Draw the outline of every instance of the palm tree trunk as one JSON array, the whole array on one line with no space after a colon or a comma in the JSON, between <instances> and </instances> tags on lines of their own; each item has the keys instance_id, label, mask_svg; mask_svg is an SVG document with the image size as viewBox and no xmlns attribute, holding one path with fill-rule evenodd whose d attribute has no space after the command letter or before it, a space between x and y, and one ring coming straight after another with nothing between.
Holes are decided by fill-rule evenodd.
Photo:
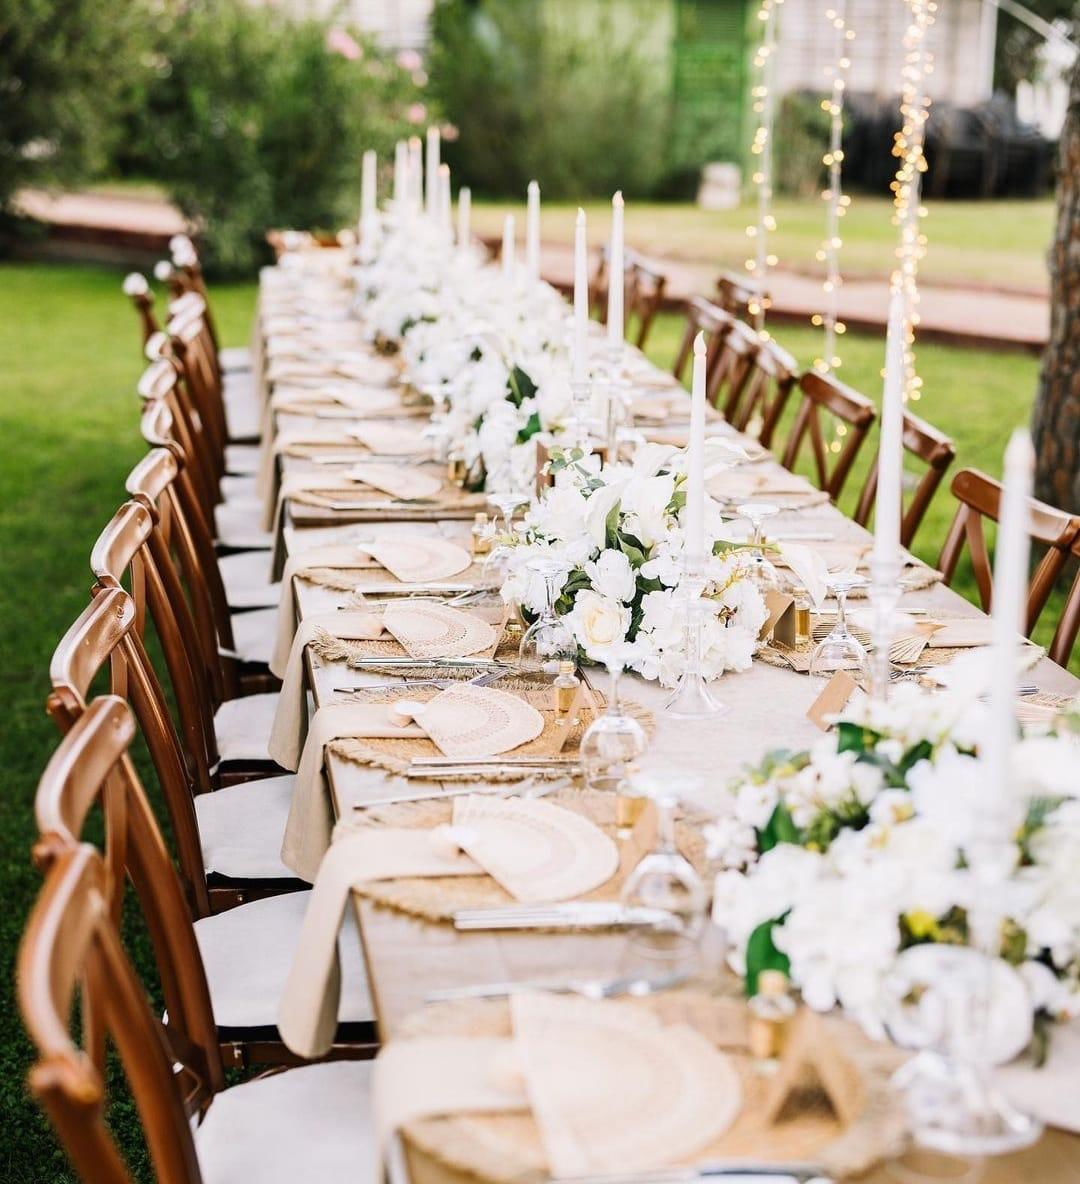
<instances>
[{"instance_id":1,"label":"palm tree trunk","mask_svg":"<svg viewBox=\"0 0 1080 1184\"><path fill-rule=\"evenodd\" d=\"M1057 198L1057 226L1049 257L1051 280L1051 326L1049 343L1044 353L1033 419L1033 433L1036 452L1035 492L1038 497L1069 512L1080 513L1080 57L1071 77L1069 107L1061 138Z\"/></svg>"}]
</instances>

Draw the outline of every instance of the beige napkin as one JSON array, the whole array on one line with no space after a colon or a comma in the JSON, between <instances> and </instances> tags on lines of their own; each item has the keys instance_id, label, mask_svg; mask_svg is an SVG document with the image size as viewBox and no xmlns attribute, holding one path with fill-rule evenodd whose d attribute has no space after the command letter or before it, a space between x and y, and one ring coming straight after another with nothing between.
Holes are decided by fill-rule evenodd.
<instances>
[{"instance_id":1,"label":"beige napkin","mask_svg":"<svg viewBox=\"0 0 1080 1184\"><path fill-rule=\"evenodd\" d=\"M788 566L806 590L815 609L820 609L828 594L828 568L824 559L815 548L803 544L789 543L779 543L780 561Z\"/></svg>"},{"instance_id":2,"label":"beige napkin","mask_svg":"<svg viewBox=\"0 0 1080 1184\"><path fill-rule=\"evenodd\" d=\"M429 473L419 471L395 464L359 463L344 470L344 475L348 478L395 497L409 499L428 498L440 493L443 487L442 480Z\"/></svg>"},{"instance_id":3,"label":"beige napkin","mask_svg":"<svg viewBox=\"0 0 1080 1184\"><path fill-rule=\"evenodd\" d=\"M1020 1109L1055 1127L1080 1134L1080 1090L1076 1089L1078 1068L1080 1064L1080 1021L1048 1026L1049 1048L1047 1060L1037 1069L1026 1055L1007 1065L994 1070L994 1084Z\"/></svg>"},{"instance_id":4,"label":"beige napkin","mask_svg":"<svg viewBox=\"0 0 1080 1184\"><path fill-rule=\"evenodd\" d=\"M419 423L410 428L390 424L373 422L358 424L348 429L347 435L365 446L370 452L394 455L430 454L431 444L422 437Z\"/></svg>"},{"instance_id":5,"label":"beige napkin","mask_svg":"<svg viewBox=\"0 0 1080 1184\"><path fill-rule=\"evenodd\" d=\"M707 491L718 499L732 501L772 495L776 496L817 495L821 492L804 479L794 474L779 472L765 472L742 470L728 470L707 481Z\"/></svg>"},{"instance_id":6,"label":"beige napkin","mask_svg":"<svg viewBox=\"0 0 1080 1184\"><path fill-rule=\"evenodd\" d=\"M278 385L271 398L271 407L277 413L324 418L355 419L397 415L402 409L401 399L397 393L386 388L360 388L354 391L344 388L328 391L323 388L289 387Z\"/></svg>"},{"instance_id":7,"label":"beige napkin","mask_svg":"<svg viewBox=\"0 0 1080 1184\"><path fill-rule=\"evenodd\" d=\"M263 530L276 531L280 523L285 504L291 496L305 492L320 492L326 494L339 492L345 495L356 488L356 483L341 470L322 471L288 474L280 484L273 496L264 499L263 508Z\"/></svg>"},{"instance_id":8,"label":"beige napkin","mask_svg":"<svg viewBox=\"0 0 1080 1184\"><path fill-rule=\"evenodd\" d=\"M988 617L970 617L946 621L929 637L928 648L971 648L988 646L992 643L993 621Z\"/></svg>"},{"instance_id":9,"label":"beige napkin","mask_svg":"<svg viewBox=\"0 0 1080 1184\"><path fill-rule=\"evenodd\" d=\"M446 837L444 827L433 830L384 827L348 829L330 847L319 866L291 966L280 1001L277 1024L283 1040L292 1051L307 1058L324 1055L331 1046L337 1022L340 982L337 942L349 893L359 883L402 877L476 875L481 870Z\"/></svg>"},{"instance_id":10,"label":"beige napkin","mask_svg":"<svg viewBox=\"0 0 1080 1184\"><path fill-rule=\"evenodd\" d=\"M281 855L283 863L300 878L312 882L330 842L332 827L329 793L323 775L326 746L336 740L361 737L417 738L426 735L416 724L401 725L392 721L386 703L360 704L350 702L329 704L317 710L311 720L298 764L281 759L292 754L281 748L275 759L285 767L296 769L296 780L283 840ZM282 729L282 743L288 743L289 735ZM271 754L274 750L274 737L271 738Z\"/></svg>"},{"instance_id":11,"label":"beige napkin","mask_svg":"<svg viewBox=\"0 0 1080 1184\"><path fill-rule=\"evenodd\" d=\"M346 569L366 567L365 557L356 544L328 544L302 550L289 556L285 563L281 579L281 588L274 650L269 664L271 672L278 678L284 678L296 629L295 599L292 584L293 578L304 569L322 567Z\"/></svg>"},{"instance_id":12,"label":"beige napkin","mask_svg":"<svg viewBox=\"0 0 1080 1184\"><path fill-rule=\"evenodd\" d=\"M362 455L363 446L343 434L340 428L334 429L296 428L278 432L269 446L264 443L256 483L256 494L263 499L271 499L275 496L278 477L277 462L279 456L294 447L303 445L328 446L347 452L355 451L358 457ZM263 439L268 439L269 431L264 427Z\"/></svg>"},{"instance_id":13,"label":"beige napkin","mask_svg":"<svg viewBox=\"0 0 1080 1184\"><path fill-rule=\"evenodd\" d=\"M520 1057L532 1109L553 1178L639 1171L689 1159L722 1135L737 1117L743 1101L740 1079L729 1058L717 1050L706 1037L686 1024L665 1025L654 1015L630 1003L557 996L538 992L519 992L510 997L515 1043Z\"/></svg>"}]
</instances>

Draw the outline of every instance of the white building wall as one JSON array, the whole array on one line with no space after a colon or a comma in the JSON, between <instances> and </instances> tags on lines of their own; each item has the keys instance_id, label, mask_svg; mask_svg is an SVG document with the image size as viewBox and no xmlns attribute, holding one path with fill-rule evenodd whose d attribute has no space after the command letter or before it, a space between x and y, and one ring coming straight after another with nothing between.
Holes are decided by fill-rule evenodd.
<instances>
[{"instance_id":1,"label":"white building wall","mask_svg":"<svg viewBox=\"0 0 1080 1184\"><path fill-rule=\"evenodd\" d=\"M781 10L777 77L785 91L804 89L825 91L825 68L833 63L836 35L824 12L830 9L843 13L856 36L852 46L849 89L889 97L898 93L904 57L903 40L909 10L901 0L817 0L784 0ZM983 0L940 0L934 24L927 35L926 44L934 56L934 68L927 85L932 99L945 99L966 107L990 98L986 63L994 48L987 44L982 21Z\"/></svg>"}]
</instances>

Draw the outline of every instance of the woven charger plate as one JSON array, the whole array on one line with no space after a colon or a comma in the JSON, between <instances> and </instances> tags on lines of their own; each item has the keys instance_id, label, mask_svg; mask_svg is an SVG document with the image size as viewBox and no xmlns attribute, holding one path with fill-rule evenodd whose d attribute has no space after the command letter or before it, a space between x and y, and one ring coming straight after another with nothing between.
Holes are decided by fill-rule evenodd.
<instances>
[{"instance_id":1,"label":"woven charger plate","mask_svg":"<svg viewBox=\"0 0 1080 1184\"><path fill-rule=\"evenodd\" d=\"M451 921L455 912L461 909L495 907L513 904L513 898L488 875L471 876L415 878L363 883L355 890L365 897L406 913L432 921ZM355 812L359 816L350 822L350 828L382 826L431 828L452 822L453 799L443 801L407 802ZM567 788L547 796L544 801L564 807L586 817L612 838L617 838L615 794ZM676 841L682 854L703 878L707 871L705 843L699 831L687 823L676 822ZM611 879L580 900L618 900L627 871L621 868Z\"/></svg>"},{"instance_id":2,"label":"woven charger plate","mask_svg":"<svg viewBox=\"0 0 1080 1184\"><path fill-rule=\"evenodd\" d=\"M372 590L371 595L378 595L377 589L391 587L407 591L410 587L422 588L423 584L413 585L400 581L384 567L373 560L368 561L358 560L356 567L341 568L316 567L305 569L297 573L297 578L316 585L347 592ZM436 582L466 585L475 588L484 582L484 574L481 564L474 563L459 574L447 580L441 580Z\"/></svg>"},{"instance_id":3,"label":"woven charger plate","mask_svg":"<svg viewBox=\"0 0 1080 1184\"><path fill-rule=\"evenodd\" d=\"M743 1092L743 1107L733 1126L696 1157L699 1162L728 1158L780 1162L810 1161L837 1178L862 1174L881 1161L902 1154L907 1144L906 1120L888 1082L906 1054L888 1045L871 1042L854 1024L835 1016L822 1017L822 1040L855 1071L859 1115L844 1128L811 1076L802 1081L772 1126L765 1123L762 1112L771 1077L756 1071L747 1049L747 1011L745 1002L684 989L637 1000L621 1000L619 1005L652 1010L664 1023L688 1023L729 1055L739 1075ZM447 1168L496 1184L524 1184L549 1178L539 1131L531 1114L466 1115L418 1120L407 1124L402 1132L412 1148ZM507 1038L512 1034L509 1007L505 1000L465 1000L431 1005L406 1018L398 1032L398 1038L445 1035Z\"/></svg>"}]
</instances>

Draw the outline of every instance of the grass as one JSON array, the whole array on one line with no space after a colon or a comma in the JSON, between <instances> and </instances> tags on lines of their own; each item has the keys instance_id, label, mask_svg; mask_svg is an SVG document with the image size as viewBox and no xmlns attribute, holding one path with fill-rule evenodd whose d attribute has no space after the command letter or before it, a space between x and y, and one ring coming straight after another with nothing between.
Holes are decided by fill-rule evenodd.
<instances>
[{"instance_id":1,"label":"grass","mask_svg":"<svg viewBox=\"0 0 1080 1184\"><path fill-rule=\"evenodd\" d=\"M923 224L931 245L919 270L924 282L975 282L1045 291L1047 287L1045 255L1052 236L1054 209L1052 199L973 202L927 202L928 215ZM646 254L709 264L713 270L738 267L747 254L746 226L756 218L748 203L733 211L705 211L687 203L631 203L626 207L627 241ZM896 230L891 224L891 202L883 197L855 195L843 225L842 268L847 275L886 275L895 263ZM824 234L823 206L812 201L784 198L775 201L776 230L769 240L782 268L819 273L821 268L814 257ZM545 241L572 243L576 205L544 202L540 230ZM505 213L516 214L519 239L522 233L522 204L477 202L473 208L473 223L477 233L500 236ZM585 205L593 241L605 239L611 209L606 203L594 201Z\"/></svg>"},{"instance_id":2,"label":"grass","mask_svg":"<svg viewBox=\"0 0 1080 1184\"><path fill-rule=\"evenodd\" d=\"M134 383L141 368L134 315L119 291L121 274L106 268L9 264L0 268L0 415L6 459L0 470L0 665L6 726L0 739L0 757L7 772L7 790L0 798L0 897L6 904L0 920L0 1004L0 1105L7 1125L0 1147L0 1178L12 1184L71 1179L63 1156L24 1090L28 1051L11 995L15 949L39 881L28 860L34 833L32 802L36 781L58 737L43 711L49 658L58 638L86 603L90 579L87 558L92 539L123 498L123 478L141 454ZM1001 449L1010 426L1027 420L1036 380L1037 362L1023 355L980 353L941 346L924 346L917 352L927 394L919 410L958 440L960 462L999 472ZM245 342L253 308L254 286L239 284L213 287L215 312L226 344ZM881 341L852 334L844 342L844 378L869 394L880 389ZM915 549L933 561L951 513L948 496L939 493ZM681 319L668 314L658 320L649 349L662 366L674 357ZM804 362L812 356L816 340L810 331L780 327L778 338ZM130 1144L133 1119L124 1113L122 1128Z\"/></svg>"}]
</instances>

